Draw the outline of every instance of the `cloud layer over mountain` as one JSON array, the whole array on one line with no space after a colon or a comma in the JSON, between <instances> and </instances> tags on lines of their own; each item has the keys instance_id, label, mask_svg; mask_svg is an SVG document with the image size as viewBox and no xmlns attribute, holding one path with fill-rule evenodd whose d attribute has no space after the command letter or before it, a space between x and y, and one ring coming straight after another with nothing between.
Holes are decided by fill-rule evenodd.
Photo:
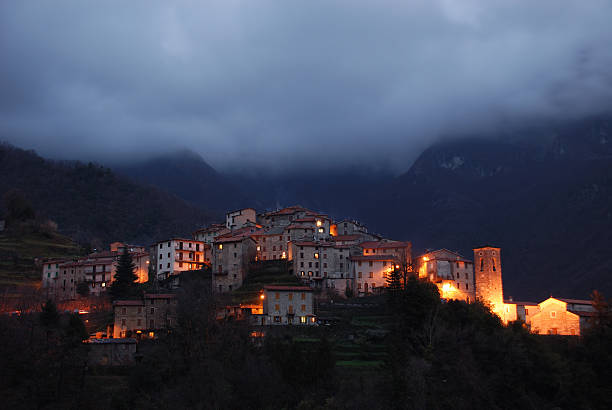
<instances>
[{"instance_id":1,"label":"cloud layer over mountain","mask_svg":"<svg viewBox=\"0 0 612 410\"><path fill-rule=\"evenodd\" d=\"M121 160L187 146L203 155L213 166L223 171L252 166L274 169L290 168L297 158L308 167L319 168L335 163L351 165L365 163L403 171L410 160L439 135L491 131L537 119L554 120L583 116L611 108L612 97L612 3L603 0L575 1L564 0L520 1L473 0L357 1L194 1L90 2L61 0L50 2L0 2L0 139L59 158L79 157L104 161Z\"/></svg>"}]
</instances>

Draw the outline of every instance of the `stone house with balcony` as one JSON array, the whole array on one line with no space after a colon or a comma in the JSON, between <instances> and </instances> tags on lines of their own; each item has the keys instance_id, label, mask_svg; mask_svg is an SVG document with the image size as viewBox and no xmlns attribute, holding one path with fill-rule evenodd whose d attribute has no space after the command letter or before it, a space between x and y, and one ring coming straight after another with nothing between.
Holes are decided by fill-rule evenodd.
<instances>
[{"instance_id":1,"label":"stone house with balcony","mask_svg":"<svg viewBox=\"0 0 612 410\"><path fill-rule=\"evenodd\" d=\"M201 269L206 265L210 265L210 246L201 241L197 241L192 239L178 238L172 238L167 240L155 243L151 248L151 261L158 280L165 280L174 277L178 277L181 272Z\"/></svg>"}]
</instances>

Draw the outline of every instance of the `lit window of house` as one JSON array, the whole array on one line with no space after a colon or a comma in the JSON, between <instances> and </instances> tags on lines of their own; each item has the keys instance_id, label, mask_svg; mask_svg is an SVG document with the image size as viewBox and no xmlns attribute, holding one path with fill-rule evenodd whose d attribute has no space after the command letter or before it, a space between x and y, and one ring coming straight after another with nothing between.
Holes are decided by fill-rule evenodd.
<instances>
[{"instance_id":1,"label":"lit window of house","mask_svg":"<svg viewBox=\"0 0 612 410\"><path fill-rule=\"evenodd\" d=\"M306 316L300 316L300 322L301 324L305 324L307 323L307 319Z\"/></svg>"},{"instance_id":2,"label":"lit window of house","mask_svg":"<svg viewBox=\"0 0 612 410\"><path fill-rule=\"evenodd\" d=\"M218 249L221 250L223 249L223 245L221 244L219 244Z\"/></svg>"}]
</instances>

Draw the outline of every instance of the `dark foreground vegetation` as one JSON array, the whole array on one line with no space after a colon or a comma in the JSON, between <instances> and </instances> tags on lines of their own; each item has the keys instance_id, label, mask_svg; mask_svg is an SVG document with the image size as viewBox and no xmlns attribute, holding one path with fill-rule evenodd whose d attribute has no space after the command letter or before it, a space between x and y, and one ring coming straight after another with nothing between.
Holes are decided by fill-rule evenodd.
<instances>
[{"instance_id":1,"label":"dark foreground vegetation","mask_svg":"<svg viewBox=\"0 0 612 410\"><path fill-rule=\"evenodd\" d=\"M194 277L187 281L180 295L178 329L156 341L140 342L138 364L128 368L87 368L87 349L80 343L84 327L77 316L58 314L50 303L37 315L3 316L0 320L0 390L5 408L103 408L328 409L598 409L612 408L612 322L608 306L600 301L592 329L581 338L532 335L519 323L506 327L482 305L457 302L441 303L435 286L414 280L386 297L337 302L321 308L331 324L304 329L299 327L264 329L264 338L241 322L219 322L214 318L215 304L206 281Z\"/></svg>"}]
</instances>

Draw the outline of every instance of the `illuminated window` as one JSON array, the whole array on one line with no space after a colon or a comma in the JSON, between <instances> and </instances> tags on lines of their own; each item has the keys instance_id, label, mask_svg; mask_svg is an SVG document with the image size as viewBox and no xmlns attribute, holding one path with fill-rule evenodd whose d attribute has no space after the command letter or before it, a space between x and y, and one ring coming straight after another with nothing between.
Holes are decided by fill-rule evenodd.
<instances>
[{"instance_id":1,"label":"illuminated window","mask_svg":"<svg viewBox=\"0 0 612 410\"><path fill-rule=\"evenodd\" d=\"M218 249L221 250L223 249L223 245L221 244L219 244Z\"/></svg>"},{"instance_id":2,"label":"illuminated window","mask_svg":"<svg viewBox=\"0 0 612 410\"><path fill-rule=\"evenodd\" d=\"M321 220L317 220L316 223L317 227L318 227L322 226L322 222Z\"/></svg>"},{"instance_id":3,"label":"illuminated window","mask_svg":"<svg viewBox=\"0 0 612 410\"><path fill-rule=\"evenodd\" d=\"M550 314L550 318L556 318L556 311L551 311Z\"/></svg>"},{"instance_id":4,"label":"illuminated window","mask_svg":"<svg viewBox=\"0 0 612 410\"><path fill-rule=\"evenodd\" d=\"M317 259L319 258L319 253L317 252L315 253L314 254L314 258Z\"/></svg>"},{"instance_id":5,"label":"illuminated window","mask_svg":"<svg viewBox=\"0 0 612 410\"><path fill-rule=\"evenodd\" d=\"M300 316L300 322L301 324L305 324L307 323L307 319L306 316Z\"/></svg>"},{"instance_id":6,"label":"illuminated window","mask_svg":"<svg viewBox=\"0 0 612 410\"><path fill-rule=\"evenodd\" d=\"M261 251L261 246L258 245L257 247L257 251Z\"/></svg>"},{"instance_id":7,"label":"illuminated window","mask_svg":"<svg viewBox=\"0 0 612 410\"><path fill-rule=\"evenodd\" d=\"M305 276L305 272L303 271L301 271L301 276ZM303 267L303 262L302 265Z\"/></svg>"},{"instance_id":8,"label":"illuminated window","mask_svg":"<svg viewBox=\"0 0 612 410\"><path fill-rule=\"evenodd\" d=\"M324 229L323 228L319 228L318 231L320 233L324 233Z\"/></svg>"}]
</instances>

